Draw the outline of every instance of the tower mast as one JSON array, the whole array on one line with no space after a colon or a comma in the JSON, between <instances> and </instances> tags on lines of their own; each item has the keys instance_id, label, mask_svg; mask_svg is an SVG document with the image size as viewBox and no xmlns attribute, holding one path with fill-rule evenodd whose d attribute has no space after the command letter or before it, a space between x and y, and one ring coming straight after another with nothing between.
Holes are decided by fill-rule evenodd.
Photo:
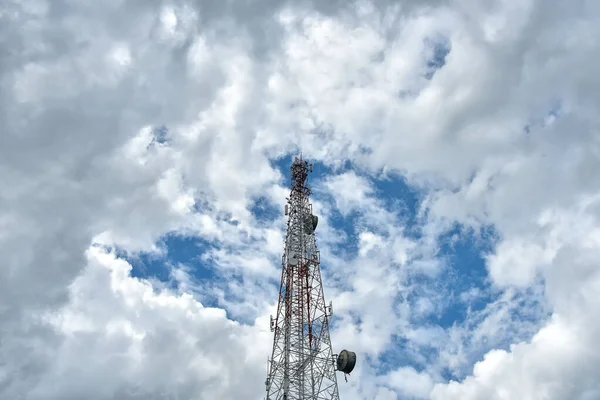
<instances>
[{"instance_id":1,"label":"tower mast","mask_svg":"<svg viewBox=\"0 0 600 400\"><path fill-rule=\"evenodd\" d=\"M308 199L311 193L308 183L308 175L312 170L312 165L296 156L291 167L291 192L285 210L288 220L285 247L282 259L282 271L276 319L271 316L271 329L274 334L273 348L266 382L267 400L339 400L338 388L336 376L336 356L333 354L329 330L329 318L332 312L332 306L325 304L320 268L320 254L317 247L314 233L319 220L312 212L312 206ZM338 369L348 373L354 368L355 354L344 350L337 359Z\"/></svg>"}]
</instances>

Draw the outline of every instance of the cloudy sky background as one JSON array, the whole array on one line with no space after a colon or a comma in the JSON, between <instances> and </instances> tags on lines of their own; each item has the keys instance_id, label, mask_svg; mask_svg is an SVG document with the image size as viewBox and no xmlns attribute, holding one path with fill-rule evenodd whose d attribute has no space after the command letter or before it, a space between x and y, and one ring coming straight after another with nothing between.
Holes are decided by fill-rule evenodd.
<instances>
[{"instance_id":1,"label":"cloudy sky background","mask_svg":"<svg viewBox=\"0 0 600 400\"><path fill-rule=\"evenodd\" d=\"M333 350L356 350L360 362L347 383L338 375L342 400L600 399L600 177L600 79L597 71L600 30L600 3L593 1L473 0L423 1L309 1L7 0L0 5L0 400L262 399L272 338L268 316L274 313L285 224L283 209L288 191L290 162L301 151L316 164L311 181L327 301L334 302Z\"/></svg>"}]
</instances>

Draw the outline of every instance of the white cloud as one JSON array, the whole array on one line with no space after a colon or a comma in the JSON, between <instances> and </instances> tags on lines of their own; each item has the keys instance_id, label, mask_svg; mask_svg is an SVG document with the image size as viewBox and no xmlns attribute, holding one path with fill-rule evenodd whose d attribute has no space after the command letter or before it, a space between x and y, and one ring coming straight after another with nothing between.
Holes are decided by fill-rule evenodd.
<instances>
[{"instance_id":1,"label":"white cloud","mask_svg":"<svg viewBox=\"0 0 600 400\"><path fill-rule=\"evenodd\" d=\"M129 277L130 265L98 247L91 247L88 252L88 264L85 272L75 280L70 289L72 299L69 305L46 316L56 333L64 335L62 343L50 350L48 369L40 379L33 380L26 375L19 377L4 389L3 395L12 398L19 396L21 387L16 385L23 379L30 385L28 397L34 399L86 397L90 395L90 385L95 388L93 394L97 398L237 398L243 396L258 398L261 388L251 382L264 380L263 370L253 367L262 363L268 348L269 333L267 322L264 317L256 327L244 326L227 319L224 310L203 307L190 294L178 294L165 291L155 292L150 283ZM88 361L83 362L82 353Z\"/></svg>"},{"instance_id":2,"label":"white cloud","mask_svg":"<svg viewBox=\"0 0 600 400\"><path fill-rule=\"evenodd\" d=\"M412 368L402 368L392 372L384 382L391 387L399 391L401 395L411 398L427 398L431 389L432 389L433 383L431 377L425 373L420 373Z\"/></svg>"},{"instance_id":3,"label":"white cloud","mask_svg":"<svg viewBox=\"0 0 600 400\"><path fill-rule=\"evenodd\" d=\"M597 391L597 375L596 371L598 360L591 339L597 335L599 325L594 311L598 306L597 296L590 296L598 291L599 273L591 254L597 254L600 249L587 239L594 230L595 222L587 212L595 203L584 202L577 213L555 210L542 222L547 223L554 218L553 230L541 237L562 243L554 260L541 271L545 279L547 298L553 309L553 316L530 341L518 342L508 351L496 351L488 354L484 360L474 366L473 375L460 384L454 382L447 385L439 385L432 393L434 398L457 398L476 399L483 398L502 399L511 397L560 399L565 398L587 398Z\"/></svg>"},{"instance_id":4,"label":"white cloud","mask_svg":"<svg viewBox=\"0 0 600 400\"><path fill-rule=\"evenodd\" d=\"M183 398L260 398L270 337L267 315L272 312L285 216L268 223L258 222L248 208L261 195L281 211L286 194L281 175L270 162L300 147L305 155L330 165L335 172L320 185L315 208L323 217L318 228L328 295L337 310L333 344L357 350L361 361L349 384L339 382L344 399L404 396L429 398L492 399L514 398L587 399L598 395L598 356L593 339L598 336L598 201L598 80L593 56L598 53L598 4L587 2L498 1L492 6L461 0L449 2L286 2L270 0L241 4L180 1L166 5L112 1L85 4L77 2L17 1L0 5L0 257L0 398L167 398L167 392ZM212 243L203 258L230 279L195 298L178 293L156 292L150 283L129 278L128 264L89 246L95 239L128 251L160 251L155 241L169 232L198 236ZM488 258L489 286L452 294L441 281L448 266L440 259L438 237L456 222L476 229L493 225L500 240ZM409 237L397 209L382 201L369 179L382 172L403 175L427 195L417 219L422 237ZM468 304L491 297L483 308L469 308L466 319L444 329L425 319L448 308L452 295ZM415 365L434 362L422 372L400 364L386 382L376 370L381 354L403 350ZM428 40L443 38L452 46L443 68L427 81ZM356 217L355 232L345 233L356 248L339 250L345 238L332 221L339 214ZM222 309L203 308L198 299L208 294L218 297ZM458 375L473 371L462 381L446 383L440 371L446 368ZM182 289L199 290L183 269L177 271ZM166 144L155 139L153 127L167 126ZM349 159L357 172L338 171Z\"/></svg>"},{"instance_id":5,"label":"white cloud","mask_svg":"<svg viewBox=\"0 0 600 400\"><path fill-rule=\"evenodd\" d=\"M496 284L505 285L510 284L527 287L534 283L536 277L535 274L538 266L551 261L552 255L549 258L545 253L544 249L534 244L527 243L522 240L515 239L512 243L503 242L498 245L496 252L488 260L488 265L490 270L490 274Z\"/></svg>"}]
</instances>

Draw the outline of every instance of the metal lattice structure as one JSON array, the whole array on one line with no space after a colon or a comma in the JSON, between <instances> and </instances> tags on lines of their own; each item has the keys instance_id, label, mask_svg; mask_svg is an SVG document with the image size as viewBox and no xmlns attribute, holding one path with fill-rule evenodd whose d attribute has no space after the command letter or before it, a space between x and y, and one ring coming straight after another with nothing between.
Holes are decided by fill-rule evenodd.
<instances>
[{"instance_id":1,"label":"metal lattice structure","mask_svg":"<svg viewBox=\"0 0 600 400\"><path fill-rule=\"evenodd\" d=\"M329 318L332 312L332 306L325 303L320 267L320 257L314 233L319 219L313 215L309 198L311 191L308 185L308 175L313 167L301 158L295 158L291 168L291 193L285 208L288 219L285 249L282 259L282 271L278 305L276 318L271 317L271 329L274 334L273 349L266 382L267 400L339 400L338 388L336 376L336 355L333 354L329 330Z\"/></svg>"}]
</instances>

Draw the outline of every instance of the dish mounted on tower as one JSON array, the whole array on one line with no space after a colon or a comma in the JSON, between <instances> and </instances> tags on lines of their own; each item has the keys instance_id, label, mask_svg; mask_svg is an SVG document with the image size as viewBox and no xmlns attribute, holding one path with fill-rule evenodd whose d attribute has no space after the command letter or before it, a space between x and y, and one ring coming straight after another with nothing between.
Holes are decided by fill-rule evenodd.
<instances>
[{"instance_id":1,"label":"dish mounted on tower","mask_svg":"<svg viewBox=\"0 0 600 400\"><path fill-rule=\"evenodd\" d=\"M325 305L320 268L320 255L316 244L315 233L318 223L318 217L313 214L309 198L311 191L308 185L308 175L313 166L300 158L296 157L291 167L291 193L284 211L288 218L284 253L282 259L282 271L276 319L271 316L271 329L274 334L273 348L266 382L267 400L339 400L336 370L349 374L354 369L356 362L356 353L344 350L338 355L333 354L329 330L329 319L332 314L332 304Z\"/></svg>"}]
</instances>

